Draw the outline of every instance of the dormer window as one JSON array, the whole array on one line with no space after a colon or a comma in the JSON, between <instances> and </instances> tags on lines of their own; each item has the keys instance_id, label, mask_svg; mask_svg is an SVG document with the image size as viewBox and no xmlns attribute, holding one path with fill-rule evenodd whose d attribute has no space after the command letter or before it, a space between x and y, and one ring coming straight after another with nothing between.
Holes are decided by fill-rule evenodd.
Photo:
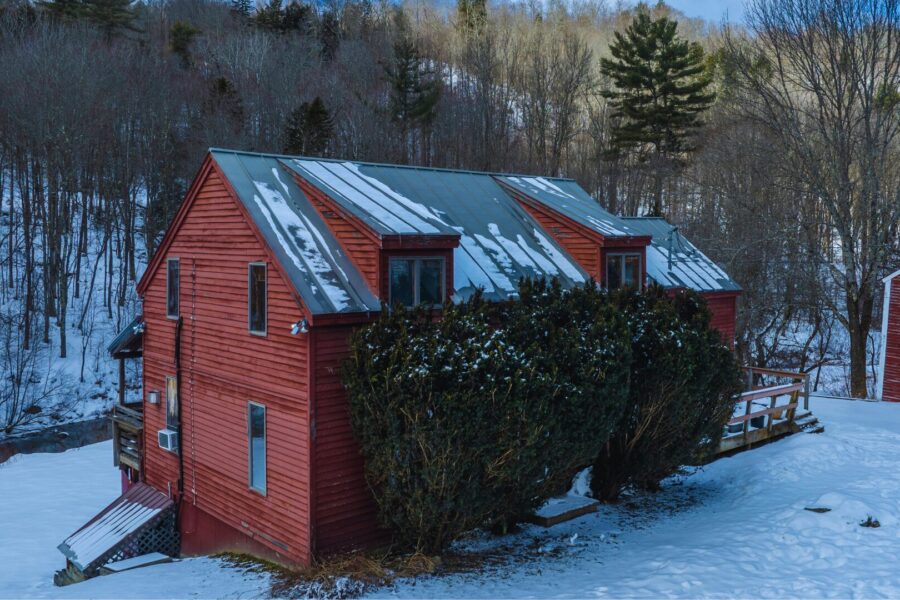
<instances>
[{"instance_id":1,"label":"dormer window","mask_svg":"<svg viewBox=\"0 0 900 600\"><path fill-rule=\"evenodd\" d=\"M641 254L620 253L615 254L608 254L606 258L605 280L604 282L606 289L611 290L620 288L629 287L636 289L641 289L642 268L641 267Z\"/></svg>"},{"instance_id":2,"label":"dormer window","mask_svg":"<svg viewBox=\"0 0 900 600\"><path fill-rule=\"evenodd\" d=\"M401 304L405 306L414 306L420 304L435 306L441 305L445 299L444 283L445 279L444 266L444 259L439 257L419 257L413 258L401 257L394 257L389 260L389 305Z\"/></svg>"}]
</instances>

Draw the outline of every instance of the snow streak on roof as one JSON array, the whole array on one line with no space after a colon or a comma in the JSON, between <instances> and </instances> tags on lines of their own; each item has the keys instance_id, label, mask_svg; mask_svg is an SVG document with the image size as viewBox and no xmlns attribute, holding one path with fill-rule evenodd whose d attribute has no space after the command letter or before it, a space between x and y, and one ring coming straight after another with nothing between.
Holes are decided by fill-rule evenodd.
<instances>
[{"instance_id":1,"label":"snow streak on roof","mask_svg":"<svg viewBox=\"0 0 900 600\"><path fill-rule=\"evenodd\" d=\"M565 288L586 281L587 276L554 241L544 235L537 224L497 183L492 174L315 159L285 158L283 164L326 193L337 203L382 235L460 235L460 245L454 252L454 284L457 300L467 298L478 288L484 288L485 298L498 300L516 296L518 281L523 278L558 277Z\"/></svg>"},{"instance_id":2,"label":"snow streak on roof","mask_svg":"<svg viewBox=\"0 0 900 600\"><path fill-rule=\"evenodd\" d=\"M143 483L137 483L84 526L66 539L59 547L63 554L81 570L85 571L139 529L148 524L164 510L174 504L166 495Z\"/></svg>"},{"instance_id":3,"label":"snow streak on roof","mask_svg":"<svg viewBox=\"0 0 900 600\"><path fill-rule=\"evenodd\" d=\"M378 311L381 304L368 288L363 279L292 177L283 168L277 156L260 155L222 150L211 150L212 154L265 239L312 314Z\"/></svg>"},{"instance_id":4,"label":"snow streak on roof","mask_svg":"<svg viewBox=\"0 0 900 600\"><path fill-rule=\"evenodd\" d=\"M577 222L606 237L629 237L641 235L620 218L605 210L573 180L565 179L524 176L507 176L497 178L515 189Z\"/></svg>"},{"instance_id":5,"label":"snow streak on roof","mask_svg":"<svg viewBox=\"0 0 900 600\"><path fill-rule=\"evenodd\" d=\"M678 233L677 228L661 218L643 217L623 217L627 224L642 234L652 236L651 244L647 248L647 273L651 279L667 288L687 288L705 292L724 291L740 291L740 286L733 280L717 265L689 241Z\"/></svg>"}]
</instances>

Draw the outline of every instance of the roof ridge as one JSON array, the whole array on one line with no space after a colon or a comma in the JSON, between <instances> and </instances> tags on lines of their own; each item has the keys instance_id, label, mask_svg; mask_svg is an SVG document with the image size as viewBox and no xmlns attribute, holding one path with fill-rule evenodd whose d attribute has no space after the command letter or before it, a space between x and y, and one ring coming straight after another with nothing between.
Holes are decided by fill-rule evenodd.
<instances>
[{"instance_id":1,"label":"roof ridge","mask_svg":"<svg viewBox=\"0 0 900 600\"><path fill-rule=\"evenodd\" d=\"M385 163L342 158L329 158L278 153L258 152L217 147L208 147L209 153L216 152L265 157L276 159L294 159L311 160L336 163L347 162L360 165L426 171L446 172L476 175L485 175L493 177L540 177L547 179L561 181L575 181L574 178L543 175L490 171L482 171L467 169L456 169L444 167L436 167L413 165L405 165L393 163Z\"/></svg>"}]
</instances>

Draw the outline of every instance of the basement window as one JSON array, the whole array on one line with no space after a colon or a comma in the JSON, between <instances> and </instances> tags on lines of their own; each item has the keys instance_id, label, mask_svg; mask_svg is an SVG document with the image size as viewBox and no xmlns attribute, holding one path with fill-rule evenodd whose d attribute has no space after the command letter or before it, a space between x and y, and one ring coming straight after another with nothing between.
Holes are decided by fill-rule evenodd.
<instances>
[{"instance_id":1,"label":"basement window","mask_svg":"<svg viewBox=\"0 0 900 600\"><path fill-rule=\"evenodd\" d=\"M248 324L250 332L254 334L265 335L267 330L267 265L263 263L250 263L248 273Z\"/></svg>"},{"instance_id":2,"label":"basement window","mask_svg":"<svg viewBox=\"0 0 900 600\"><path fill-rule=\"evenodd\" d=\"M167 318L177 319L179 315L180 266L179 258L171 258L167 260L167 274L166 285L167 295Z\"/></svg>"},{"instance_id":3,"label":"basement window","mask_svg":"<svg viewBox=\"0 0 900 600\"><path fill-rule=\"evenodd\" d=\"M405 306L414 306L420 304L438 306L442 304L445 296L444 289L445 274L443 258L391 258L389 265L389 305L401 304Z\"/></svg>"},{"instance_id":4,"label":"basement window","mask_svg":"<svg viewBox=\"0 0 900 600\"><path fill-rule=\"evenodd\" d=\"M641 289L641 254L608 254L606 258L605 281L605 285L606 289L611 290L627 287Z\"/></svg>"},{"instance_id":5,"label":"basement window","mask_svg":"<svg viewBox=\"0 0 900 600\"><path fill-rule=\"evenodd\" d=\"M179 414L178 387L177 377L173 376L166 376L166 427L171 430L178 430Z\"/></svg>"},{"instance_id":6,"label":"basement window","mask_svg":"<svg viewBox=\"0 0 900 600\"><path fill-rule=\"evenodd\" d=\"M249 401L248 408L249 467L249 487L262 494L266 494L266 406Z\"/></svg>"}]
</instances>

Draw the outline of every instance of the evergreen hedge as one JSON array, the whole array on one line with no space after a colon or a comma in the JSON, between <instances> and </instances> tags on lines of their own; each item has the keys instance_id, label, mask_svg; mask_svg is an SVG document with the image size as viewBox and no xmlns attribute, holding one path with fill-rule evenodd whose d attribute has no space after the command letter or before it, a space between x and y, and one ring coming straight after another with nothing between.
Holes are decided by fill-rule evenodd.
<instances>
[{"instance_id":1,"label":"evergreen hedge","mask_svg":"<svg viewBox=\"0 0 900 600\"><path fill-rule=\"evenodd\" d=\"M479 294L464 303L444 305L440 318L429 308L383 310L376 322L355 332L343 375L349 398L351 422L365 460L365 476L379 508L380 519L402 545L427 553L438 553L461 534L478 526L504 529L567 488L578 469L594 463L594 488L599 498L614 498L625 484L652 487L707 446L718 442L739 382L737 366L718 334L709 329L709 316L702 298L692 293L670 298L662 289L609 295L593 284L563 291L558 282L522 281L516 302L486 303Z\"/></svg>"},{"instance_id":2,"label":"evergreen hedge","mask_svg":"<svg viewBox=\"0 0 900 600\"><path fill-rule=\"evenodd\" d=\"M501 305L484 302L479 294L463 304L447 304L439 321L425 308L383 310L377 322L354 333L343 377L349 393L351 422L365 460L365 476L377 502L382 523L393 531L399 543L427 553L438 553L462 533L480 525L505 527L532 511L569 482L578 467L591 463L625 408L630 353L624 320L609 309L605 296L593 288L564 294L557 284L522 283L522 301ZM579 310L590 318L574 319L570 316Z\"/></svg>"},{"instance_id":3,"label":"evergreen hedge","mask_svg":"<svg viewBox=\"0 0 900 600\"><path fill-rule=\"evenodd\" d=\"M732 414L735 396L741 391L740 370L732 353L723 343L719 333L710 328L710 314L702 297L691 291L679 292L672 298L660 286L653 286L645 292L621 291L613 296L612 301L627 318L632 335L633 356L628 407L610 440L595 462L591 486L596 498L613 501L627 484L654 491L664 478L676 472L682 465L694 463L720 442L724 425Z\"/></svg>"}]
</instances>

